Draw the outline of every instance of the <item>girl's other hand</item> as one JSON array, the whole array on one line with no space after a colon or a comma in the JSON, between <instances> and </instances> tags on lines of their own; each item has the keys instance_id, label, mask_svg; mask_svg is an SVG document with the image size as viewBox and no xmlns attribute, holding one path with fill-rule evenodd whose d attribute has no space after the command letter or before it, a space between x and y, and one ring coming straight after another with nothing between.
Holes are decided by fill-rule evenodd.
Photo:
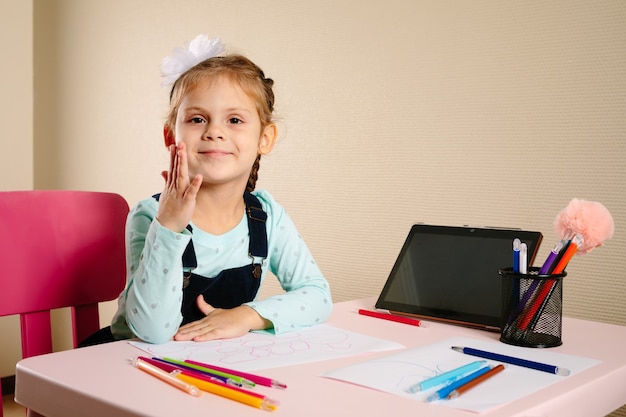
<instances>
[{"instance_id":1,"label":"girl's other hand","mask_svg":"<svg viewBox=\"0 0 626 417\"><path fill-rule=\"evenodd\" d=\"M196 201L196 196L202 183L202 176L199 174L190 180L188 169L187 155L185 144L181 142L177 145L172 145L169 147L170 153L170 164L169 171L163 171L162 175L165 180L165 187L159 199L159 206L157 214L157 219L161 225L175 232L182 232L190 222L195 209Z\"/></svg>"},{"instance_id":2,"label":"girl's other hand","mask_svg":"<svg viewBox=\"0 0 626 417\"><path fill-rule=\"evenodd\" d=\"M261 330L271 327L271 322L262 318L255 310L248 306L244 305L230 309L225 309L215 308L206 302L201 294L197 299L197 304L201 311L206 315L203 319L181 326L174 337L174 340L181 341L203 341L232 338L244 335L251 330Z\"/></svg>"}]
</instances>

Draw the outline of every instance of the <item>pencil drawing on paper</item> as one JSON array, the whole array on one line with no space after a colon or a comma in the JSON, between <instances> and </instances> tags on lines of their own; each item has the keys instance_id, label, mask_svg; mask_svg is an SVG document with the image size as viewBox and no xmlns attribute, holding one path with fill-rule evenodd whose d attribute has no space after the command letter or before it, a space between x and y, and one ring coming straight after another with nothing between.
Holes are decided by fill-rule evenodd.
<instances>
[{"instance_id":1,"label":"pencil drawing on paper","mask_svg":"<svg viewBox=\"0 0 626 417\"><path fill-rule=\"evenodd\" d=\"M155 356L169 357L181 360L191 360L252 370L328 359L371 351L389 350L404 347L401 345L326 325L319 325L306 329L277 336L264 332L253 332L237 338L203 342L173 342L157 345L140 342L129 342L135 346Z\"/></svg>"},{"instance_id":2,"label":"pencil drawing on paper","mask_svg":"<svg viewBox=\"0 0 626 417\"><path fill-rule=\"evenodd\" d=\"M379 360L373 360L367 363L367 371L377 376L382 381L386 381L386 385L392 386L401 391L408 391L410 387L418 383L456 368L463 363L459 360L450 360L434 361L422 360L422 362L399 359L383 358Z\"/></svg>"}]
</instances>

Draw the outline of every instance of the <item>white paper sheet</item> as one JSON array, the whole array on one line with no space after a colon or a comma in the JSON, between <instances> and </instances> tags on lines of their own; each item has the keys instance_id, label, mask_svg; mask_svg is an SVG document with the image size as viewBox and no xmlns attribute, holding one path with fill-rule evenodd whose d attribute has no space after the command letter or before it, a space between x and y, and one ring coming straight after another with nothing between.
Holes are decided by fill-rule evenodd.
<instances>
[{"instance_id":1,"label":"white paper sheet","mask_svg":"<svg viewBox=\"0 0 626 417\"><path fill-rule=\"evenodd\" d=\"M379 390L423 402L442 386L416 393L410 393L409 388L419 382L466 364L481 359L452 350L450 346L465 346L553 365L570 370L570 376L561 376L517 366L505 364L506 369L452 400L441 400L431 403L477 412L483 412L523 397L560 381L599 363L598 360L561 354L545 349L522 348L501 343L464 338L450 338L439 342L381 357L329 372L323 376ZM488 360L487 364L496 365L501 362Z\"/></svg>"},{"instance_id":2,"label":"white paper sheet","mask_svg":"<svg viewBox=\"0 0 626 417\"><path fill-rule=\"evenodd\" d=\"M180 360L191 360L244 371L249 371L300 364L371 352L382 351L405 348L401 344L356 333L324 324L277 336L266 332L252 332L238 338L220 340L205 342L191 342L173 341L157 345L143 342L131 341L129 343L153 356L168 357Z\"/></svg>"}]
</instances>

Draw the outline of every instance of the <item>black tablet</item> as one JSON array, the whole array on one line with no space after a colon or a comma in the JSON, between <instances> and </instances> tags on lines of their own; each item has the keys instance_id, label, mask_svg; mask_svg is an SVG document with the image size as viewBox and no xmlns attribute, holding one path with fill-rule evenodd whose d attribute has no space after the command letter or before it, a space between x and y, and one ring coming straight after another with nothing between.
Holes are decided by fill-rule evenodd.
<instances>
[{"instance_id":1,"label":"black tablet","mask_svg":"<svg viewBox=\"0 0 626 417\"><path fill-rule=\"evenodd\" d=\"M516 237L528 245L528 266L532 264L542 239L542 233L515 229L462 227L417 224L412 226L376 304L376 308L388 310L393 313L487 330L500 331L501 321L501 280L498 270L513 265L513 242Z\"/></svg>"}]
</instances>

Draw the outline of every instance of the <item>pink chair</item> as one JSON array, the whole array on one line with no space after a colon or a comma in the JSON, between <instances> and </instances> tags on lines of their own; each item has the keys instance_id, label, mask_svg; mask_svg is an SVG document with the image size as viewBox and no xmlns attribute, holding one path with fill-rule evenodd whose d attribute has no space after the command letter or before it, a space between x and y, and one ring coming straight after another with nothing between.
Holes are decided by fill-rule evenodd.
<instances>
[{"instance_id":1,"label":"pink chair","mask_svg":"<svg viewBox=\"0 0 626 417\"><path fill-rule=\"evenodd\" d=\"M100 192L70 191L9 191L0 194L0 316L20 314L23 358L52 352L50 309L71 307L74 346L100 328L97 303L116 299L125 286L125 248L124 235L125 223L129 208L125 199L116 194Z\"/></svg>"}]
</instances>

